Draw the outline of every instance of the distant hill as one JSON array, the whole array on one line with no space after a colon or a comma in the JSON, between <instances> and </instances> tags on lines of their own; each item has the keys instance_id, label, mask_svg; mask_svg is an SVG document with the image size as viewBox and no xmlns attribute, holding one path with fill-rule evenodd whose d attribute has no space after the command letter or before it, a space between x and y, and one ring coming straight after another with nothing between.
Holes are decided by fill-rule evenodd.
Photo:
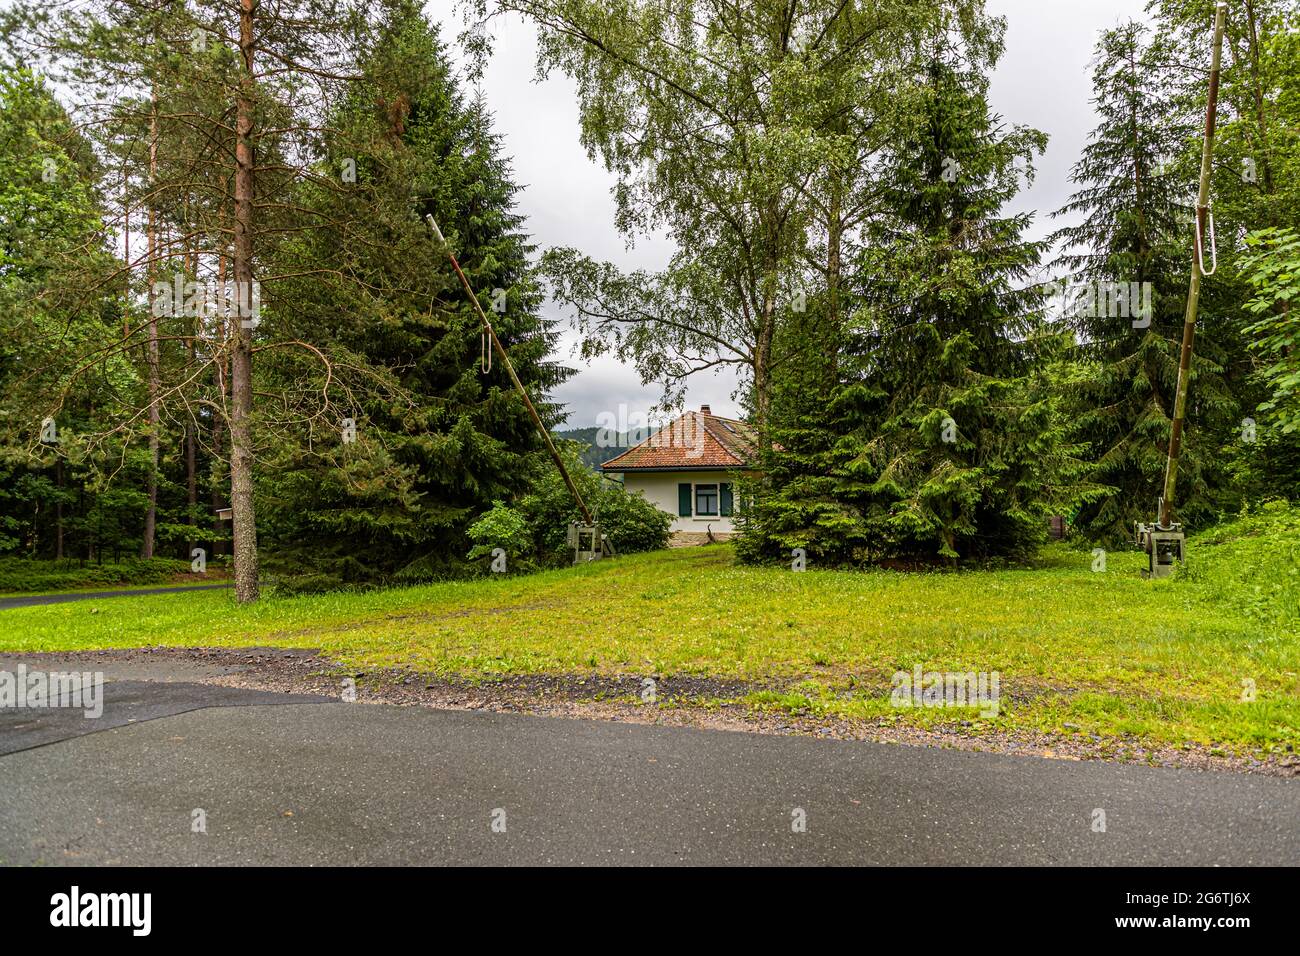
<instances>
[{"instance_id":1,"label":"distant hill","mask_svg":"<svg viewBox=\"0 0 1300 956\"><path fill-rule=\"evenodd\" d=\"M602 429L594 427L558 431L551 433L557 438L575 441L584 448L579 455L585 465L593 471L598 472L602 463L615 457L630 448L626 433L619 433L615 444L609 447L597 447L597 438Z\"/></svg>"}]
</instances>

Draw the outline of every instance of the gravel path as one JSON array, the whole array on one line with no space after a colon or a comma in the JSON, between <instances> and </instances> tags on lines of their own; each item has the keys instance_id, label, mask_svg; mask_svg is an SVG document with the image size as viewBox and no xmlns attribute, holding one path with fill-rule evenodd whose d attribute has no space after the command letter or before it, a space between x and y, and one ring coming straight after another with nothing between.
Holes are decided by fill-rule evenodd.
<instances>
[{"instance_id":1,"label":"gravel path","mask_svg":"<svg viewBox=\"0 0 1300 956\"><path fill-rule=\"evenodd\" d=\"M192 682L246 690L337 699L349 691L361 703L599 720L614 722L874 742L1037 757L1065 761L1096 761L1257 774L1288 778L1300 778L1300 758L1296 755L1228 755L1202 747L1150 747L1134 739L1103 738L1082 734L993 733L962 726L960 721L936 730L891 723L757 711L737 701L761 686L736 680L666 675L514 675L490 682L393 670L362 672L346 670L309 648L158 648L49 654L0 654L0 671L22 662L31 668L99 671L109 680ZM646 677L654 680L655 701L643 701ZM780 690L784 685L770 684L761 687Z\"/></svg>"}]
</instances>

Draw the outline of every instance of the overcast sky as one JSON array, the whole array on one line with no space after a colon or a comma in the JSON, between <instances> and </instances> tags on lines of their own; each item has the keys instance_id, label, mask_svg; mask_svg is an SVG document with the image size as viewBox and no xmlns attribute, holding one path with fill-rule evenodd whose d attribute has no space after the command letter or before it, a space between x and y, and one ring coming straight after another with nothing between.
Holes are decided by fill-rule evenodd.
<instances>
[{"instance_id":1,"label":"overcast sky","mask_svg":"<svg viewBox=\"0 0 1300 956\"><path fill-rule=\"evenodd\" d=\"M630 250L613 226L612 177L580 148L575 87L566 77L555 75L539 84L534 79L536 33L531 25L518 17L494 18L491 25L495 53L481 85L521 188L517 204L538 247L569 246L627 268L660 268L673 250L664 239L641 240ZM992 81L991 102L1007 124L1026 124L1049 134L1048 152L1038 161L1034 186L1021 194L1011 210L1036 210L1033 238L1052 230L1045 214L1061 206L1071 191L1067 176L1096 120L1090 104L1090 64L1098 31L1128 19L1144 19L1145 0L987 0L989 12L1008 17L1006 52ZM576 338L567 329L567 317L551 306L553 317L566 319L561 358L579 372L553 396L569 408L568 428L595 426L600 411L618 412L620 406L643 413L661 397L657 387L641 385L636 371L609 358L585 362L572 353ZM687 394L688 408L708 403L716 414L739 415L733 375L707 373L696 377ZM444 39L452 43L464 27L453 0L430 0L425 10L444 25Z\"/></svg>"}]
</instances>

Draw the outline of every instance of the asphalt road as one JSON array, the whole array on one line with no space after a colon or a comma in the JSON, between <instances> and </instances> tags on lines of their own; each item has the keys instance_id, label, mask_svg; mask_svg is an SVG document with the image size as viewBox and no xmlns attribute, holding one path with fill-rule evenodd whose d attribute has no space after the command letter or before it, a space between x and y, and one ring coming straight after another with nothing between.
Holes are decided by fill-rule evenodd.
<instances>
[{"instance_id":1,"label":"asphalt road","mask_svg":"<svg viewBox=\"0 0 1300 956\"><path fill-rule=\"evenodd\" d=\"M138 596L179 592L217 589L227 587L226 583L215 584L171 586L90 592L70 592L58 594L12 597L0 599L0 609L27 607L87 600Z\"/></svg>"},{"instance_id":2,"label":"asphalt road","mask_svg":"<svg viewBox=\"0 0 1300 956\"><path fill-rule=\"evenodd\" d=\"M125 674L109 677L103 717L93 721L70 709L0 712L0 825L0 864L963 864L1294 864L1300 861L1300 782L1259 776L1054 760L853 742L343 702L220 688L176 679L163 683ZM194 832L195 810L204 810L207 832ZM1105 810L1105 832L1095 832L1096 810Z\"/></svg>"}]
</instances>

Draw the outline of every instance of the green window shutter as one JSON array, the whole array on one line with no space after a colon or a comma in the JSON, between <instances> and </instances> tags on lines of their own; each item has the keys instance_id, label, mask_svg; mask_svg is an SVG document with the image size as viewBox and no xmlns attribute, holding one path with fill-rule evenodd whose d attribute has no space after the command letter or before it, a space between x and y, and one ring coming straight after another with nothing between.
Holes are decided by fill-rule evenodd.
<instances>
[{"instance_id":1,"label":"green window shutter","mask_svg":"<svg viewBox=\"0 0 1300 956\"><path fill-rule=\"evenodd\" d=\"M678 483L679 510L679 516L684 517L688 517L693 514L692 499L692 485L689 483Z\"/></svg>"},{"instance_id":2,"label":"green window shutter","mask_svg":"<svg viewBox=\"0 0 1300 956\"><path fill-rule=\"evenodd\" d=\"M732 516L733 512L733 502L732 485L729 483L720 483L720 514L723 516Z\"/></svg>"}]
</instances>

